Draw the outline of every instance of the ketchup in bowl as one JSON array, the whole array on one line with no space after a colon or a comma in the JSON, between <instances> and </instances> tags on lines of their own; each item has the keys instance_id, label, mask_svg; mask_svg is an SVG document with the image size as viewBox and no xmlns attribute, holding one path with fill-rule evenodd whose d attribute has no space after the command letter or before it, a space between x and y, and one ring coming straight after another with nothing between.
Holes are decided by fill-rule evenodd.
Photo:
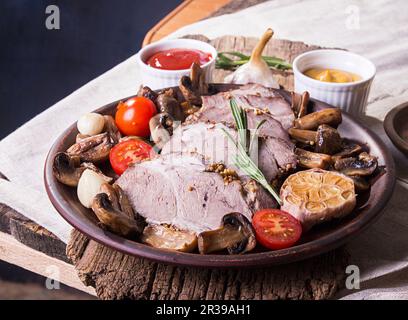
<instances>
[{"instance_id":1,"label":"ketchup in bowl","mask_svg":"<svg viewBox=\"0 0 408 320\"><path fill-rule=\"evenodd\" d=\"M180 70L189 69L194 61L200 65L206 64L208 62L212 59L212 55L197 49L173 48L175 49L169 49L162 51L157 52L147 59L146 64L154 68L166 70Z\"/></svg>"}]
</instances>

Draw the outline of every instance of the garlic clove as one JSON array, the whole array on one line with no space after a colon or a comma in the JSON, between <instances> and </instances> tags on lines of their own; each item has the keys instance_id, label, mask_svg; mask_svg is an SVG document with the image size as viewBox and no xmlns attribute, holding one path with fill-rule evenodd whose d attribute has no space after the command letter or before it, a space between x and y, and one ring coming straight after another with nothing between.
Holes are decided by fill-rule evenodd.
<instances>
[{"instance_id":1,"label":"garlic clove","mask_svg":"<svg viewBox=\"0 0 408 320\"><path fill-rule=\"evenodd\" d=\"M96 135L102 132L104 128L105 124L105 120L103 116L99 114L95 113L88 113L81 116L77 123L77 127L79 132L83 135L87 135L91 136Z\"/></svg>"},{"instance_id":2,"label":"garlic clove","mask_svg":"<svg viewBox=\"0 0 408 320\"><path fill-rule=\"evenodd\" d=\"M273 34L273 30L269 28L263 35L258 43L255 47L252 52L251 57L249 62L239 67L236 71L225 78L223 81L227 83L240 84L256 83L267 87L279 89L279 85L275 79L272 71L262 57L262 53L268 41L272 38Z\"/></svg>"},{"instance_id":3,"label":"garlic clove","mask_svg":"<svg viewBox=\"0 0 408 320\"><path fill-rule=\"evenodd\" d=\"M77 193L80 203L87 208L91 208L94 197L100 192L100 188L102 184L106 182L102 175L95 172L94 170L86 169L82 174L79 180L77 188Z\"/></svg>"}]
</instances>

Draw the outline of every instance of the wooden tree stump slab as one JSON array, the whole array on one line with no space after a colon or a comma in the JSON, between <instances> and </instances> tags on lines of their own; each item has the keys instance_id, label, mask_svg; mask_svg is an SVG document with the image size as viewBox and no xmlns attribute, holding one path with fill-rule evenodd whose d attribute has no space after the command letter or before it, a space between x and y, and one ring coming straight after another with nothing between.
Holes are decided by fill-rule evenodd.
<instances>
[{"instance_id":1,"label":"wooden tree stump slab","mask_svg":"<svg viewBox=\"0 0 408 320\"><path fill-rule=\"evenodd\" d=\"M123 254L89 239L78 231L74 230L67 248L67 254L73 262L84 285L95 287L98 297L102 299L141 299L164 300L221 300L300 299L329 299L339 290L343 288L345 277L345 269L348 264L348 254L342 248L308 260L287 265L256 269L212 269L179 267L157 263Z\"/></svg>"},{"instance_id":2,"label":"wooden tree stump slab","mask_svg":"<svg viewBox=\"0 0 408 320\"><path fill-rule=\"evenodd\" d=\"M345 276L345 271L349 258L344 249L339 249L317 257L288 265L257 269L212 269L179 267L152 262L147 260L126 255L90 240L78 231L73 231L70 242L67 247L67 255L73 262L84 285L94 286L100 299L123 299L186 300L190 299L201 300L228 299L234 300L255 299L327 299L333 297L336 292L343 287ZM301 42L293 42L286 40L272 39L265 50L265 54L279 57L291 62L299 54L319 47L307 45ZM207 41L214 45L218 51L228 51L235 50L249 54L258 40L253 38L226 36L212 40L200 35L186 37ZM293 75L291 71L276 72L279 84L289 90L293 90ZM223 82L224 77L230 72L223 70L214 70L214 82Z\"/></svg>"}]
</instances>

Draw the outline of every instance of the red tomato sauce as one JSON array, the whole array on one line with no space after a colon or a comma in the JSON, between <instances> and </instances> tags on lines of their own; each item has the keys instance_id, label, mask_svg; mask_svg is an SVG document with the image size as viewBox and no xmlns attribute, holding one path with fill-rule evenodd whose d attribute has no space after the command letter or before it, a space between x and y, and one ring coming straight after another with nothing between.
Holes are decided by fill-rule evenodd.
<instances>
[{"instance_id":1,"label":"red tomato sauce","mask_svg":"<svg viewBox=\"0 0 408 320\"><path fill-rule=\"evenodd\" d=\"M148 59L146 63L150 66L154 68L166 70L180 70L189 69L194 61L195 62L202 65L208 62L212 59L212 54L204 52L200 50L192 49L176 48L174 49L170 49L163 51L158 52L154 54Z\"/></svg>"}]
</instances>

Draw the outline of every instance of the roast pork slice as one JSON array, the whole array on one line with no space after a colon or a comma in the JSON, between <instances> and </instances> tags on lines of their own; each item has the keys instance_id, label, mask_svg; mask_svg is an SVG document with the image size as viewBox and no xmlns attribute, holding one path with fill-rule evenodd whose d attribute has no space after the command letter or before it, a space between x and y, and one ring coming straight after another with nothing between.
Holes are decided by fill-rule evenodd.
<instances>
[{"instance_id":1,"label":"roast pork slice","mask_svg":"<svg viewBox=\"0 0 408 320\"><path fill-rule=\"evenodd\" d=\"M282 137L286 134L278 132L282 129L274 122L278 122L285 131L293 126L293 122L295 118L291 107L281 94L273 89L268 88L258 85L247 85L238 89L220 93L215 95L202 97L203 105L201 109L190 118L202 121L233 123L233 119L230 108L229 101L232 97L236 100L238 105L248 110L248 128L254 128L258 122L264 119L268 121L268 125L261 129L261 134Z\"/></svg>"},{"instance_id":2,"label":"roast pork slice","mask_svg":"<svg viewBox=\"0 0 408 320\"><path fill-rule=\"evenodd\" d=\"M237 134L235 129L229 128L222 124L212 124L199 122L197 123L179 126L174 132L172 138L164 146L162 150L162 154L169 154L173 152L196 153L203 155L207 161L215 163L222 163L236 170L240 176L245 175L244 172L235 166L234 162L237 151L235 144L226 136L225 131L229 133L236 140ZM277 177L279 173L288 169L296 167L296 157L294 153L294 147L293 143L277 138L269 137L258 139L251 156L253 160L264 174L267 180L271 181Z\"/></svg>"},{"instance_id":3,"label":"roast pork slice","mask_svg":"<svg viewBox=\"0 0 408 320\"><path fill-rule=\"evenodd\" d=\"M195 154L172 153L130 167L116 182L124 191L128 197L134 209L150 223L170 224L179 228L199 233L203 231L218 228L224 215L231 212L240 212L251 220L253 212L262 208L276 207L276 202L264 189L251 180L242 181L236 180L226 185L222 177L217 173L205 171L208 164L202 156Z\"/></svg>"}]
</instances>

